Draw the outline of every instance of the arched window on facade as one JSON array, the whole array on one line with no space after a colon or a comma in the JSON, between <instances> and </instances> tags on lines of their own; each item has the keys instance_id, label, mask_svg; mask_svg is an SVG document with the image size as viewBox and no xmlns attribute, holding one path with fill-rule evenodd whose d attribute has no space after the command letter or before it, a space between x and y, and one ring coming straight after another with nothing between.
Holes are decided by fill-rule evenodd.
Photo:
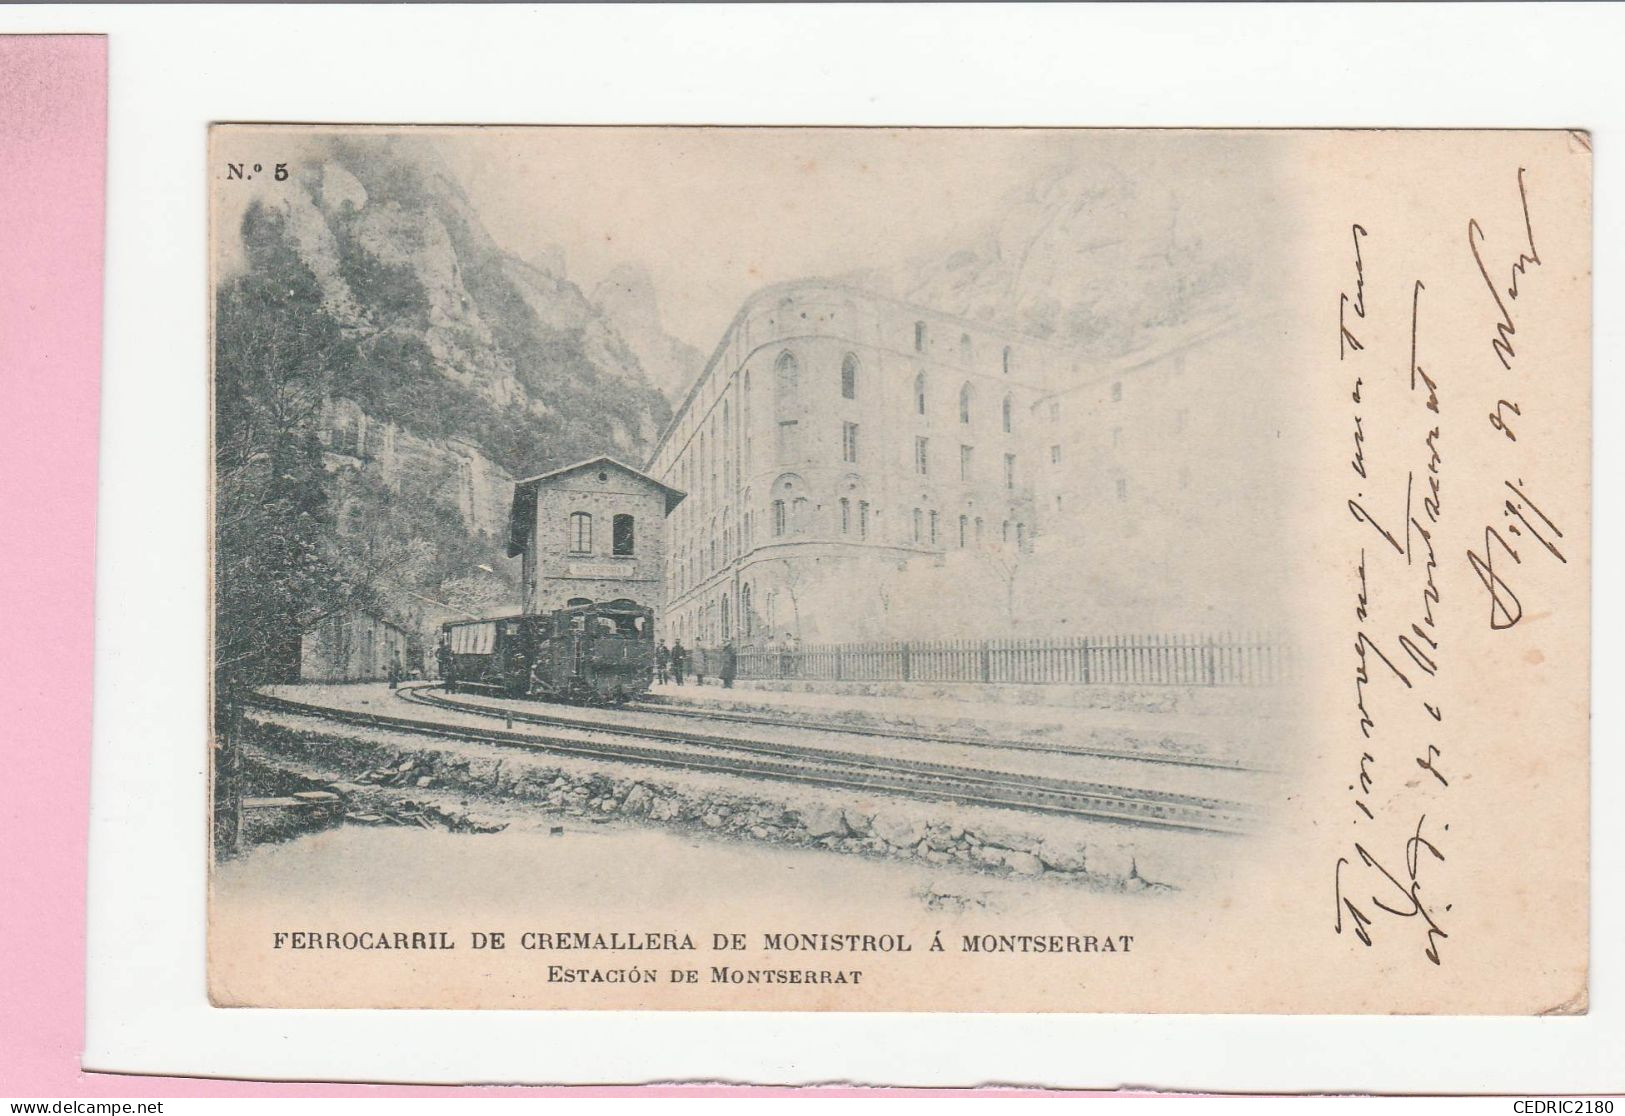
<instances>
[{"instance_id":1,"label":"arched window on facade","mask_svg":"<svg viewBox=\"0 0 1625 1116\"><path fill-rule=\"evenodd\" d=\"M968 531L969 521L967 515L960 515L958 525L959 530L958 537L958 544L960 548L966 547L968 540Z\"/></svg>"},{"instance_id":2,"label":"arched window on facade","mask_svg":"<svg viewBox=\"0 0 1625 1116\"><path fill-rule=\"evenodd\" d=\"M915 351L924 353L926 347L926 342L927 334L925 321L916 321L915 326Z\"/></svg>"},{"instance_id":3,"label":"arched window on facade","mask_svg":"<svg viewBox=\"0 0 1625 1116\"><path fill-rule=\"evenodd\" d=\"M868 501L859 501L859 537L865 540L868 536L869 530L869 517L870 507Z\"/></svg>"},{"instance_id":4,"label":"arched window on facade","mask_svg":"<svg viewBox=\"0 0 1625 1116\"><path fill-rule=\"evenodd\" d=\"M778 357L775 366L775 374L778 406L782 414L790 409L798 398L800 373L799 363L793 353L787 350Z\"/></svg>"},{"instance_id":5,"label":"arched window on facade","mask_svg":"<svg viewBox=\"0 0 1625 1116\"><path fill-rule=\"evenodd\" d=\"M914 383L914 396L916 413L922 416L926 414L926 378L924 372L919 372L916 377Z\"/></svg>"},{"instance_id":6,"label":"arched window on facade","mask_svg":"<svg viewBox=\"0 0 1625 1116\"><path fill-rule=\"evenodd\" d=\"M854 354L848 353L843 360L841 370L841 394L843 398L851 400L856 399L859 369L859 362Z\"/></svg>"},{"instance_id":7,"label":"arched window on facade","mask_svg":"<svg viewBox=\"0 0 1625 1116\"><path fill-rule=\"evenodd\" d=\"M590 553L592 549L592 516L585 512L574 512L569 515L567 543L572 553Z\"/></svg>"},{"instance_id":8,"label":"arched window on facade","mask_svg":"<svg viewBox=\"0 0 1625 1116\"><path fill-rule=\"evenodd\" d=\"M723 640L732 639L732 621L729 597L725 594L720 601L721 633Z\"/></svg>"},{"instance_id":9,"label":"arched window on facade","mask_svg":"<svg viewBox=\"0 0 1625 1116\"><path fill-rule=\"evenodd\" d=\"M841 497L839 501L840 521L840 530L842 534L849 534L851 526L851 511L850 500L846 497Z\"/></svg>"},{"instance_id":10,"label":"arched window on facade","mask_svg":"<svg viewBox=\"0 0 1625 1116\"><path fill-rule=\"evenodd\" d=\"M1013 360L1012 355L1012 350L1010 346L1004 346L1002 353L1002 372L1006 375L1010 374L1012 367Z\"/></svg>"},{"instance_id":11,"label":"arched window on facade","mask_svg":"<svg viewBox=\"0 0 1625 1116\"><path fill-rule=\"evenodd\" d=\"M966 382L962 387L959 394L959 421L963 424L969 424L973 397L973 389L970 383Z\"/></svg>"},{"instance_id":12,"label":"arched window on facade","mask_svg":"<svg viewBox=\"0 0 1625 1116\"><path fill-rule=\"evenodd\" d=\"M632 556L635 552L635 528L634 517L629 514L616 514L612 520L612 553L616 556Z\"/></svg>"},{"instance_id":13,"label":"arched window on facade","mask_svg":"<svg viewBox=\"0 0 1625 1116\"><path fill-rule=\"evenodd\" d=\"M771 487L773 497L773 530L776 537L798 533L806 529L805 513L806 501L805 497L806 487L800 476L793 473L784 473L775 479Z\"/></svg>"},{"instance_id":14,"label":"arched window on facade","mask_svg":"<svg viewBox=\"0 0 1625 1116\"><path fill-rule=\"evenodd\" d=\"M1007 433L1012 433L1012 414L1013 408L1012 397L1007 394L1002 401L1002 412L1001 419L1003 432Z\"/></svg>"},{"instance_id":15,"label":"arched window on facade","mask_svg":"<svg viewBox=\"0 0 1625 1116\"><path fill-rule=\"evenodd\" d=\"M1016 528L1016 541L1018 549L1024 547L1025 543L1025 527L1023 523L1017 521Z\"/></svg>"},{"instance_id":16,"label":"arched window on facade","mask_svg":"<svg viewBox=\"0 0 1625 1116\"><path fill-rule=\"evenodd\" d=\"M740 598L739 619L742 637L748 639L753 635L754 627L752 604L752 586L747 582L740 588Z\"/></svg>"},{"instance_id":17,"label":"arched window on facade","mask_svg":"<svg viewBox=\"0 0 1625 1116\"><path fill-rule=\"evenodd\" d=\"M930 541L932 546L937 546L940 537L939 528L939 514L937 510L933 509L929 512L930 536Z\"/></svg>"},{"instance_id":18,"label":"arched window on facade","mask_svg":"<svg viewBox=\"0 0 1625 1116\"><path fill-rule=\"evenodd\" d=\"M922 508L913 508L913 541L917 544L922 541L923 515Z\"/></svg>"}]
</instances>

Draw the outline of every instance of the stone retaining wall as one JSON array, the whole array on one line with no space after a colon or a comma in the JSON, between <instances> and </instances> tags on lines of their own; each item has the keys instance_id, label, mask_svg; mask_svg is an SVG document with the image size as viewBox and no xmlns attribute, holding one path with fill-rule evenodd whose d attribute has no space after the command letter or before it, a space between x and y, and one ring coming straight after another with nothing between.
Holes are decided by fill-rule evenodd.
<instances>
[{"instance_id":1,"label":"stone retaining wall","mask_svg":"<svg viewBox=\"0 0 1625 1116\"><path fill-rule=\"evenodd\" d=\"M700 830L738 838L1031 877L1052 876L1112 890L1141 890L1156 886L1141 875L1135 845L1113 825L882 795L864 796L838 789L787 787L782 796L766 788L731 789L736 780L698 779L646 769L582 770L591 764L474 743L394 740L388 745L344 733L288 727L274 715L255 714L250 718L248 746L257 762L325 782L329 788L349 797L375 798L380 789L421 796L438 790L539 809L543 815L613 818Z\"/></svg>"}]
</instances>

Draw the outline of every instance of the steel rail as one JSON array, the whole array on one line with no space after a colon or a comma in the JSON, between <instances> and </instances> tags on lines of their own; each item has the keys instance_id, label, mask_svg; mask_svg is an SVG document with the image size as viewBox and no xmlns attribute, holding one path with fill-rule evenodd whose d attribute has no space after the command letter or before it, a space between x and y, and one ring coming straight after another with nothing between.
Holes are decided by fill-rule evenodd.
<instances>
[{"instance_id":1,"label":"steel rail","mask_svg":"<svg viewBox=\"0 0 1625 1116\"><path fill-rule=\"evenodd\" d=\"M1266 773L1266 769L1228 760L1170 755L1158 755L1126 750L1077 746L1007 738L982 737L822 722L812 722L763 714L681 708L663 701L647 699L622 706L630 710L707 720L715 720L834 733L957 745L1129 761L1230 771Z\"/></svg>"},{"instance_id":2,"label":"steel rail","mask_svg":"<svg viewBox=\"0 0 1625 1116\"><path fill-rule=\"evenodd\" d=\"M1115 785L899 757L868 755L783 742L694 733L683 730L598 721L549 712L510 709L465 702L427 692L436 687L420 687L407 692L397 691L405 700L462 713L497 717L547 726L671 741L675 743L727 749L796 760L806 760L914 774L971 778L984 782L1037 786L1063 793L1118 793L1126 789ZM1135 789L1134 794L1142 800L1154 800L1177 806L1216 811L1228 809L1242 811L1242 804L1173 792Z\"/></svg>"},{"instance_id":3,"label":"steel rail","mask_svg":"<svg viewBox=\"0 0 1625 1116\"><path fill-rule=\"evenodd\" d=\"M1139 826L1211 833L1244 832L1247 820L1238 806L1213 800L1158 800L1156 794L1096 784L1043 785L1017 776L935 764L941 770L912 770L873 762L845 754L813 755L794 760L758 753L744 756L565 738L342 709L258 693L249 702L263 709L380 729L509 746L603 760L916 796L969 804L1031 810ZM752 742L717 740L715 744L663 730L571 725L570 730L666 741L691 747L753 752ZM410 701L434 704L411 689L397 692ZM509 716L503 711L457 710L496 717Z\"/></svg>"}]
</instances>

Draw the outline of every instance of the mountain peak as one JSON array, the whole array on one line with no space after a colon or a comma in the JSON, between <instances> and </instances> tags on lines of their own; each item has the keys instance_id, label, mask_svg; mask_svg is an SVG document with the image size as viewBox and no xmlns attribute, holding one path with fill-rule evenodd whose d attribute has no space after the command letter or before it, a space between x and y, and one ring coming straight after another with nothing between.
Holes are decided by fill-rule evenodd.
<instances>
[{"instance_id":1,"label":"mountain peak","mask_svg":"<svg viewBox=\"0 0 1625 1116\"><path fill-rule=\"evenodd\" d=\"M651 276L644 268L631 264L621 264L612 269L593 289L591 297L622 335L651 380L672 403L679 400L703 367L704 355L700 350L668 334L662 323L655 286Z\"/></svg>"}]
</instances>

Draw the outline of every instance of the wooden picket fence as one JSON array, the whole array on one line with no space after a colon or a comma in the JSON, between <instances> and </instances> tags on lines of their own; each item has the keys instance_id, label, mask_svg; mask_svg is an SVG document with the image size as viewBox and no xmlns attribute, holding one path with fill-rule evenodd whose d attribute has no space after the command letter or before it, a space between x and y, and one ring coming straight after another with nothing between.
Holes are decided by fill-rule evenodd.
<instances>
[{"instance_id":1,"label":"wooden picket fence","mask_svg":"<svg viewBox=\"0 0 1625 1116\"><path fill-rule=\"evenodd\" d=\"M791 650L744 648L737 653L737 678L746 679L849 681L905 681L954 683L1101 684L1192 686L1257 686L1285 682L1294 678L1294 662L1286 644L1270 634L1142 635L1040 639L917 641L807 645Z\"/></svg>"}]
</instances>

